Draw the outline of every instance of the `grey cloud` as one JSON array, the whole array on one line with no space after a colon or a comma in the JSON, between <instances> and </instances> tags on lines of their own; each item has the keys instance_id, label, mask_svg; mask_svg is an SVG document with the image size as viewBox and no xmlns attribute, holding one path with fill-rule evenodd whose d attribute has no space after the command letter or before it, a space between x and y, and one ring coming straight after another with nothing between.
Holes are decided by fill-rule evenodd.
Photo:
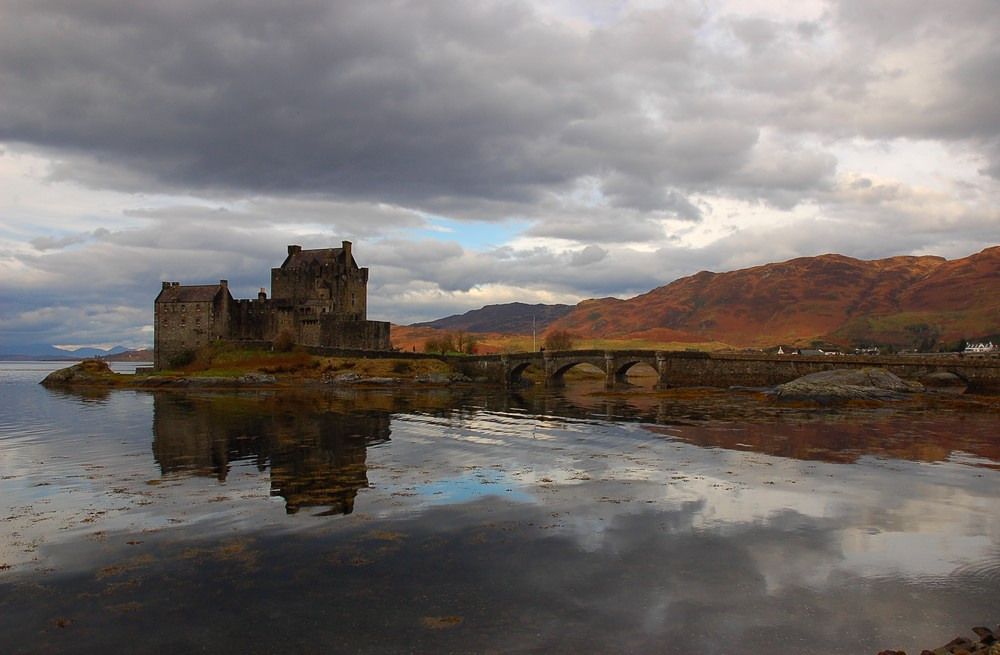
<instances>
[{"instance_id":1,"label":"grey cloud","mask_svg":"<svg viewBox=\"0 0 1000 655\"><path fill-rule=\"evenodd\" d=\"M328 3L306 0L277 7L263 3L170 4L169 8L109 2L97 5L63 2L13 3L0 30L0 80L7 91L0 107L0 135L8 139L99 153L177 186L269 190L326 190L352 195L375 193L388 198L417 199L451 195L530 197L532 186L565 179L565 171L532 166L526 152L570 117L593 111L579 93L544 90L545 76L516 61L506 68L499 56L510 51L541 48L545 41L522 12L505 6Z\"/></svg>"},{"instance_id":2,"label":"grey cloud","mask_svg":"<svg viewBox=\"0 0 1000 655\"><path fill-rule=\"evenodd\" d=\"M270 194L320 192L434 209L448 207L472 211L484 203L529 205L585 176L645 178L650 195L620 195L626 206L657 209L663 202L663 188L721 182L744 163L757 135L754 126L729 118L689 120L676 110L675 89L697 87L693 56L703 17L685 8L637 13L587 36L539 22L526 6L508 3L336 3L302 0L279 7L260 2L171 3L167 6L137 5L120 0L91 3L8 0L0 30L0 138L47 147L85 161L57 167L53 176L130 189L152 184L166 189L239 190ZM648 115L646 102L659 106L660 117Z\"/></svg>"},{"instance_id":3,"label":"grey cloud","mask_svg":"<svg viewBox=\"0 0 1000 655\"><path fill-rule=\"evenodd\" d=\"M386 2L346 3L302 0L277 6L262 2L182 2L161 6L106 0L96 3L7 0L0 32L0 138L50 147L70 158L52 174L93 184L274 194L316 192L490 219L533 213L536 203L588 176L605 181L612 205L652 213L695 191L725 192L745 185L761 129L881 138L930 137L965 140L979 148L1000 129L994 109L998 51L990 36L998 20L990 2L961 2L947 5L841 2L810 25L761 19L710 19L698 4L677 3L664 10L632 12L583 35L538 20L526 3ZM947 83L926 107L899 94L887 65L923 45L942 54ZM802 175L819 159L776 169L801 174L780 189L781 206L794 204L823 184L823 174ZM704 38L707 31L729 29L733 43ZM777 179L771 177L749 187L765 195Z\"/></svg>"},{"instance_id":4,"label":"grey cloud","mask_svg":"<svg viewBox=\"0 0 1000 655\"><path fill-rule=\"evenodd\" d=\"M652 180L644 179L637 175L630 176L618 173L610 175L602 181L601 188L604 195L614 207L632 209L642 212L670 212L674 217L697 222L702 216L701 211L683 196L675 191L666 188Z\"/></svg>"},{"instance_id":5,"label":"grey cloud","mask_svg":"<svg viewBox=\"0 0 1000 655\"><path fill-rule=\"evenodd\" d=\"M836 0L830 3L835 19L855 34L866 34L874 41L882 42L898 40L909 41L915 36L933 35L947 32L953 27L976 27L991 19L996 19L996 6L994 0L959 0L945 4L934 2L914 2L910 0L884 0L874 3L863 0Z\"/></svg>"},{"instance_id":6,"label":"grey cloud","mask_svg":"<svg viewBox=\"0 0 1000 655\"><path fill-rule=\"evenodd\" d=\"M575 267L584 266L595 264L601 261L608 255L608 251L598 246L592 244L587 246L583 249L572 254L570 264Z\"/></svg>"},{"instance_id":7,"label":"grey cloud","mask_svg":"<svg viewBox=\"0 0 1000 655\"><path fill-rule=\"evenodd\" d=\"M41 251L62 249L88 240L89 234L77 234L58 238L45 236L32 239L29 243L37 250Z\"/></svg>"},{"instance_id":8,"label":"grey cloud","mask_svg":"<svg viewBox=\"0 0 1000 655\"><path fill-rule=\"evenodd\" d=\"M639 216L627 210L617 210L607 214L592 212L582 212L579 217L565 216L554 217L539 222L527 231L530 236L548 237L580 241L598 241L616 243L641 242L651 241L658 242L666 236L663 228L654 218Z\"/></svg>"},{"instance_id":9,"label":"grey cloud","mask_svg":"<svg viewBox=\"0 0 1000 655\"><path fill-rule=\"evenodd\" d=\"M773 20L758 18L740 18L732 21L732 31L751 51L759 52L767 48L778 39L782 31L780 24Z\"/></svg>"}]
</instances>

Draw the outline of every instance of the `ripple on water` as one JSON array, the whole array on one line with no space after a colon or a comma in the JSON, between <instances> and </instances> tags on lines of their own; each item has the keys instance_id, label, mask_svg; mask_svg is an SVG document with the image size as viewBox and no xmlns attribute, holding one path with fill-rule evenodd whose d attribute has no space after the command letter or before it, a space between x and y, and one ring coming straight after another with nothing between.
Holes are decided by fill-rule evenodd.
<instances>
[{"instance_id":1,"label":"ripple on water","mask_svg":"<svg viewBox=\"0 0 1000 655\"><path fill-rule=\"evenodd\" d=\"M984 558L975 560L957 568L948 579L954 584L954 578L987 588L1000 588L1000 550Z\"/></svg>"}]
</instances>

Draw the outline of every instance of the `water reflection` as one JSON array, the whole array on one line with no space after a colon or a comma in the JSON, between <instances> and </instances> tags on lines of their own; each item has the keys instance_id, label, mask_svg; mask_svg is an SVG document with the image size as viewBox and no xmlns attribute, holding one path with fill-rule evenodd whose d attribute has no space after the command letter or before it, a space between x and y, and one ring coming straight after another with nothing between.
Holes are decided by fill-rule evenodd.
<instances>
[{"instance_id":1,"label":"water reflection","mask_svg":"<svg viewBox=\"0 0 1000 655\"><path fill-rule=\"evenodd\" d=\"M271 495L284 497L287 513L294 513L303 507L326 507L324 514L348 514L353 511L355 498L359 490L368 487L366 456L367 446L387 442L390 436L390 413L383 411L344 413L316 407L316 403L299 398L216 396L195 397L173 394L158 394L154 398L152 451L162 474L182 472L198 475L211 475L224 482L234 461L252 462L261 471L270 470Z\"/></svg>"},{"instance_id":2,"label":"water reflection","mask_svg":"<svg viewBox=\"0 0 1000 655\"><path fill-rule=\"evenodd\" d=\"M144 652L628 652L873 653L892 646L919 652L977 624L996 623L1000 590L1000 536L996 500L1000 471L982 467L996 465L996 409L933 401L826 409L774 405L751 393L681 390L664 393L609 393L575 384L563 392L483 390L338 390L322 393L114 393L100 406L33 386L8 387L0 410L0 495L7 507L0 525L0 641L9 652ZM336 520L314 518L314 513L338 513Z\"/></svg>"}]
</instances>

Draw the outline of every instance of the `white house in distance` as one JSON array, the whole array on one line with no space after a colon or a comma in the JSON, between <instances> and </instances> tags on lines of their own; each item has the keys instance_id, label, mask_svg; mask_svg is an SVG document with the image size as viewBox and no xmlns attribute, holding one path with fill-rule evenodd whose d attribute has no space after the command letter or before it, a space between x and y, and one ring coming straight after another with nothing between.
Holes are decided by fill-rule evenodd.
<instances>
[{"instance_id":1,"label":"white house in distance","mask_svg":"<svg viewBox=\"0 0 1000 655\"><path fill-rule=\"evenodd\" d=\"M997 347L991 342L969 343L964 350L964 353L991 353L997 351Z\"/></svg>"}]
</instances>

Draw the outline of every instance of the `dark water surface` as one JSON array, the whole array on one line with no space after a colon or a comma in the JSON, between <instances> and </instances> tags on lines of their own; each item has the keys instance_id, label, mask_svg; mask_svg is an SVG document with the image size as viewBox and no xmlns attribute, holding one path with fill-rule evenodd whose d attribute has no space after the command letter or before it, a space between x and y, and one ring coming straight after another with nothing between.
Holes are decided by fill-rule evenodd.
<instances>
[{"instance_id":1,"label":"dark water surface","mask_svg":"<svg viewBox=\"0 0 1000 655\"><path fill-rule=\"evenodd\" d=\"M53 365L2 363L0 378L0 652L425 653L873 653L889 647L918 652L1000 619L1000 417L995 400L924 400L891 406L831 409L776 407L749 393L693 391L605 394L581 383L561 393L421 390L340 391L322 394L113 392L82 395L47 391L36 384Z\"/></svg>"}]
</instances>

